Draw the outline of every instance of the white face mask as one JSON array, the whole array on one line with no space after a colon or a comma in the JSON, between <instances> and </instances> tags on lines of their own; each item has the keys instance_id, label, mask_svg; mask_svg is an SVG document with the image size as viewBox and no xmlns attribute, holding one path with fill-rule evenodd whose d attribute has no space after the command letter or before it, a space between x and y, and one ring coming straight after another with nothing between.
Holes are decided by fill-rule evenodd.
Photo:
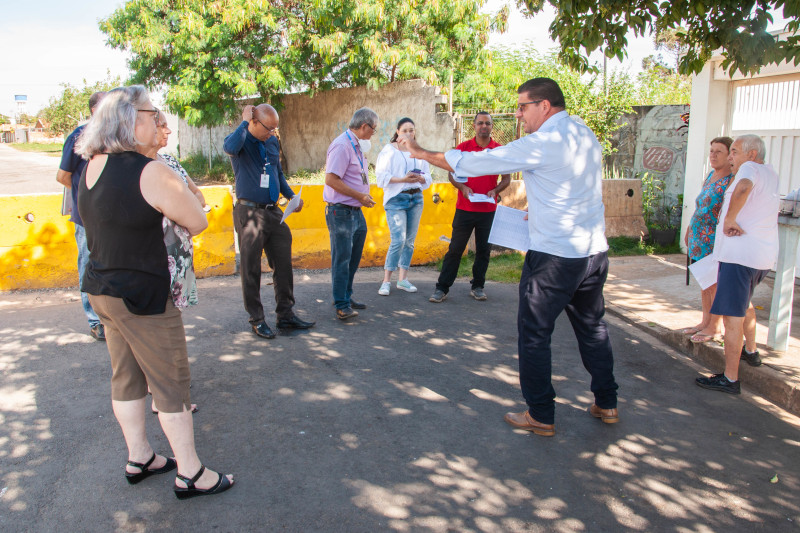
<instances>
[{"instance_id":1,"label":"white face mask","mask_svg":"<svg viewBox=\"0 0 800 533\"><path fill-rule=\"evenodd\" d=\"M371 147L371 141L367 139L359 139L359 145L362 152L362 153L366 154L370 151Z\"/></svg>"}]
</instances>

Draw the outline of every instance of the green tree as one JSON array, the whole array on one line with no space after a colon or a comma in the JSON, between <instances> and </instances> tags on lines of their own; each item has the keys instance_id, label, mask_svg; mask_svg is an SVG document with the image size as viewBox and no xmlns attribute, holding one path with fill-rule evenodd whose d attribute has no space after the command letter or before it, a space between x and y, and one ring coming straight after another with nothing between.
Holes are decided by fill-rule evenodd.
<instances>
[{"instance_id":1,"label":"green tree","mask_svg":"<svg viewBox=\"0 0 800 533\"><path fill-rule=\"evenodd\" d=\"M588 63L588 56L591 52L602 49L607 57L622 60L628 43L626 35L630 31L639 36L673 30L679 43L687 49L680 61L679 72L683 74L699 73L714 51L721 48L724 58L722 68L749 74L756 73L762 64L774 64L786 59L800 65L800 3L796 0L675 0L659 2L655 0L608 0L601 2L593 0L546 0L558 14L549 29L552 38L560 43L560 56L563 61L582 71L596 69ZM786 30L795 34L779 41L766 30L772 19L771 10L781 12L788 21ZM545 4L544 0L518 0L518 4L532 15L540 12Z\"/></svg>"},{"instance_id":2,"label":"green tree","mask_svg":"<svg viewBox=\"0 0 800 533\"><path fill-rule=\"evenodd\" d=\"M689 104L691 100L691 81L690 77L678 73L661 63L653 56L648 56L641 61L643 69L637 76L637 88L636 101L637 105L684 104Z\"/></svg>"},{"instance_id":3,"label":"green tree","mask_svg":"<svg viewBox=\"0 0 800 533\"><path fill-rule=\"evenodd\" d=\"M71 132L81 122L88 119L91 113L88 104L91 94L100 91L107 91L123 84L120 77L112 77L109 72L106 79L90 85L84 78L82 87L76 87L69 84L61 84L62 92L59 96L51 98L49 104L40 112L40 116L49 123L49 129L50 133L58 135Z\"/></svg>"},{"instance_id":4,"label":"green tree","mask_svg":"<svg viewBox=\"0 0 800 533\"><path fill-rule=\"evenodd\" d=\"M598 75L584 77L577 71L560 62L554 52L543 56L530 43L519 48L514 49L503 47L491 50L490 60L479 68L468 71L454 89L454 107L459 110L481 108L497 110L510 110L516 107L518 86L527 80L536 77L548 77L553 79L561 86L569 113L580 116L594 132L606 153L612 152L611 136L621 125L618 120L624 113L629 112L634 101L635 87L626 73L613 72L607 77L604 85L602 76Z\"/></svg>"},{"instance_id":5,"label":"green tree","mask_svg":"<svg viewBox=\"0 0 800 533\"><path fill-rule=\"evenodd\" d=\"M435 85L448 79L449 73L485 59L484 48L491 30L505 30L508 7L491 16L479 13L486 0L215 0L131 0L99 24L110 46L130 51L133 80L151 87L166 87L166 107L194 125L212 125L239 113L237 100L253 96L279 104L279 94L291 91L316 91L339 87L366 85L375 88L388 81L421 78Z\"/></svg>"}]
</instances>

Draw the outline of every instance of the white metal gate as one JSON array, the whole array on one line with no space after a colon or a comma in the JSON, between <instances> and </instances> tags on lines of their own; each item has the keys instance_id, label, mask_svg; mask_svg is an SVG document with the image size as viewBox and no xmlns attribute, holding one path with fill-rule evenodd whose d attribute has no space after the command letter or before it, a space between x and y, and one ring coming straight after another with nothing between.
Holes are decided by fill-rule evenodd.
<instances>
[{"instance_id":1,"label":"white metal gate","mask_svg":"<svg viewBox=\"0 0 800 533\"><path fill-rule=\"evenodd\" d=\"M791 191L800 187L800 74L792 74L736 81L732 82L730 113L731 135L735 137L747 133L760 135L766 144L766 162L771 164L778 173L780 180L780 195L786 195ZM800 267L800 252L795 264ZM800 268L796 272L796 276L800 278Z\"/></svg>"},{"instance_id":2,"label":"white metal gate","mask_svg":"<svg viewBox=\"0 0 800 533\"><path fill-rule=\"evenodd\" d=\"M730 124L732 137L747 133L757 134L764 139L767 149L767 162L773 165L780 177L780 193L784 195L795 189L800 187L800 74L736 81L732 82L732 95Z\"/></svg>"}]
</instances>

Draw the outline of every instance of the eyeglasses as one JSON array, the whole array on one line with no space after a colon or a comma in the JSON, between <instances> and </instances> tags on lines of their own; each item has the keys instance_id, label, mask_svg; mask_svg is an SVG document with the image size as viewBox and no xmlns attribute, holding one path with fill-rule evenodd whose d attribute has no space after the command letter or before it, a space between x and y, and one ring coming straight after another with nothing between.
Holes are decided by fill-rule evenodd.
<instances>
[{"instance_id":1,"label":"eyeglasses","mask_svg":"<svg viewBox=\"0 0 800 533\"><path fill-rule=\"evenodd\" d=\"M154 122L155 122L158 127L158 119L160 111L156 108L152 108L154 109L140 109L136 111L139 112L153 113Z\"/></svg>"},{"instance_id":2,"label":"eyeglasses","mask_svg":"<svg viewBox=\"0 0 800 533\"><path fill-rule=\"evenodd\" d=\"M536 100L528 102L523 102L518 104L517 109L520 112L524 112L526 104L527 105L532 104L536 104L540 103L545 100L543 99L538 99L540 100Z\"/></svg>"},{"instance_id":3,"label":"eyeglasses","mask_svg":"<svg viewBox=\"0 0 800 533\"><path fill-rule=\"evenodd\" d=\"M491 126L494 124L490 121L488 122L482 121L478 121L480 122L475 122L475 126Z\"/></svg>"},{"instance_id":4,"label":"eyeglasses","mask_svg":"<svg viewBox=\"0 0 800 533\"><path fill-rule=\"evenodd\" d=\"M271 134L276 133L279 129L279 127L270 128L266 126L259 120L255 118L252 119L262 126L265 130Z\"/></svg>"},{"instance_id":5,"label":"eyeglasses","mask_svg":"<svg viewBox=\"0 0 800 533\"><path fill-rule=\"evenodd\" d=\"M374 134L377 130L377 128L376 127L369 124L364 124L367 125L373 132Z\"/></svg>"}]
</instances>

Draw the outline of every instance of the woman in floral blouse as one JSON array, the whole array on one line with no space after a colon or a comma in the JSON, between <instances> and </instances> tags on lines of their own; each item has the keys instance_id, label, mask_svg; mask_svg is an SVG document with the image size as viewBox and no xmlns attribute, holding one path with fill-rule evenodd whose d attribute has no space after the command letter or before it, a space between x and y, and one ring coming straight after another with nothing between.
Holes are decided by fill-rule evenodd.
<instances>
[{"instance_id":1,"label":"woman in floral blouse","mask_svg":"<svg viewBox=\"0 0 800 533\"><path fill-rule=\"evenodd\" d=\"M167 251L168 265L171 281L171 293L175 307L182 310L198 303L196 280L193 265L193 247L191 236L187 230L165 216L162 222L165 246ZM158 154L159 150L167 145L169 135L171 131L167 124L166 117L160 110L156 119L157 135L156 139L157 143L152 152L146 154L149 158L158 160L170 167L198 199L201 205L205 207L206 203L202 193L176 158L168 154ZM192 412L197 412L196 404L192 404ZM153 404L152 409L153 413L159 413Z\"/></svg>"},{"instance_id":2,"label":"woman in floral blouse","mask_svg":"<svg viewBox=\"0 0 800 533\"><path fill-rule=\"evenodd\" d=\"M709 162L712 170L705 180L701 191L696 200L696 209L687 229L685 240L688 255L692 263L712 254L719 216L726 190L734 178L728 158L729 148L733 141L730 137L717 137L710 142ZM716 292L716 283L701 292L702 310L702 321L696 326L684 329L683 333L692 335L691 341L697 343L712 340L721 333L721 317L709 314Z\"/></svg>"}]
</instances>

